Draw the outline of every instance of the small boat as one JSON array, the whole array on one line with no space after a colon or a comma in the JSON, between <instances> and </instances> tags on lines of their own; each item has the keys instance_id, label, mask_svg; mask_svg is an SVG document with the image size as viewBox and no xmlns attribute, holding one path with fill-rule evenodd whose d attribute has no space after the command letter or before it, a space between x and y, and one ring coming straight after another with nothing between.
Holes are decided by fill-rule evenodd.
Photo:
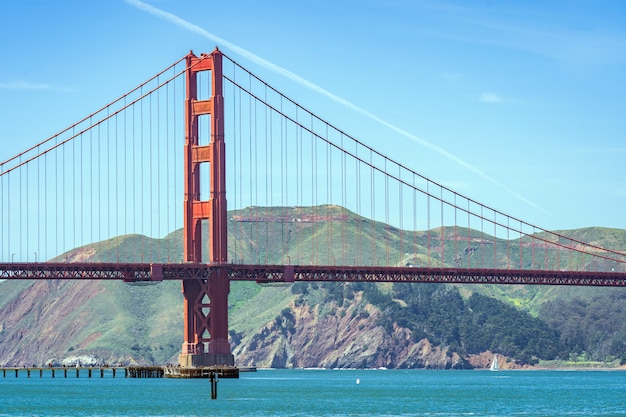
<instances>
[{"instance_id":1,"label":"small boat","mask_svg":"<svg viewBox=\"0 0 626 417\"><path fill-rule=\"evenodd\" d=\"M494 355L490 368L490 371L497 371L499 370L498 359L497 354Z\"/></svg>"}]
</instances>

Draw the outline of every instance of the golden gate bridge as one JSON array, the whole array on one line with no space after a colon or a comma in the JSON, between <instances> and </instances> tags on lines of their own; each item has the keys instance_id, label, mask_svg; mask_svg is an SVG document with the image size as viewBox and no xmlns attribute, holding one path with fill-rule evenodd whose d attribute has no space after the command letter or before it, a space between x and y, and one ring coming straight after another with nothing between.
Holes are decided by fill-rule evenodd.
<instances>
[{"instance_id":1,"label":"golden gate bridge","mask_svg":"<svg viewBox=\"0 0 626 417\"><path fill-rule=\"evenodd\" d=\"M129 283L181 280L184 299L184 334L179 364L185 366L234 365L228 338L228 293L231 279L261 283L307 281L349 281L608 286L626 286L625 253L544 229L489 207L444 186L395 161L307 110L216 49L210 54L189 54L137 87L55 135L0 163L0 279L55 279L122 280ZM183 239L183 252L155 242L164 238ZM132 255L121 249L120 241L137 241ZM139 235L150 236L152 240L134 239Z\"/></svg>"}]
</instances>

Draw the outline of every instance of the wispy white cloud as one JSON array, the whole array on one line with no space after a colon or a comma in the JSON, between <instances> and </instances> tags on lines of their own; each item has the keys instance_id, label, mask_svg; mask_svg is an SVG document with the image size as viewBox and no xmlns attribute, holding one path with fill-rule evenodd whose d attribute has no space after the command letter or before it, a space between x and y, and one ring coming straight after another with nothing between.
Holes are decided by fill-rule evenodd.
<instances>
[{"instance_id":1,"label":"wispy white cloud","mask_svg":"<svg viewBox=\"0 0 626 417\"><path fill-rule=\"evenodd\" d=\"M482 8L475 5L453 6L440 1L420 3L420 6L429 12L436 12L439 18L450 25L424 31L430 36L466 43L495 46L501 48L517 50L576 65L623 65L626 61L626 37L623 30L617 28L600 30L588 28L582 24L578 27L563 27L560 20L562 9L557 13L549 7L541 8L543 14L539 16L528 8L520 9L518 5L501 5Z\"/></svg>"},{"instance_id":2,"label":"wispy white cloud","mask_svg":"<svg viewBox=\"0 0 626 417\"><path fill-rule=\"evenodd\" d=\"M500 103L504 101L504 99L499 95L495 93L491 92L485 92L480 95L479 100L480 102L489 103Z\"/></svg>"},{"instance_id":3,"label":"wispy white cloud","mask_svg":"<svg viewBox=\"0 0 626 417\"><path fill-rule=\"evenodd\" d=\"M328 98L333 101L369 118L412 141L445 157L462 166L505 191L519 200L547 214L552 214L495 179L488 175L478 168L444 149L384 120L370 112L340 97L288 70L270 62L263 58L218 36L211 33L202 28L171 13L162 10L140 0L123 0L127 3L139 9L205 37L249 60Z\"/></svg>"},{"instance_id":4,"label":"wispy white cloud","mask_svg":"<svg viewBox=\"0 0 626 417\"><path fill-rule=\"evenodd\" d=\"M24 81L17 81L13 82L0 82L0 89L9 90L49 90L53 88L50 85L46 84L37 84Z\"/></svg>"},{"instance_id":5,"label":"wispy white cloud","mask_svg":"<svg viewBox=\"0 0 626 417\"><path fill-rule=\"evenodd\" d=\"M64 87L60 87L48 84L42 83L35 83L19 80L21 81L0 82L0 90L7 90L30 91L47 91L66 92L73 91L73 89Z\"/></svg>"}]
</instances>

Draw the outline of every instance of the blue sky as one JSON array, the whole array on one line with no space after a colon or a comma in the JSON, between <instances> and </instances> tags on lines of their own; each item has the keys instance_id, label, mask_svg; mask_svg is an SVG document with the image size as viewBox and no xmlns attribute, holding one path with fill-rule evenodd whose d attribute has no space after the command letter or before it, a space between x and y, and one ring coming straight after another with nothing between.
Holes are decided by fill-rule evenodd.
<instances>
[{"instance_id":1,"label":"blue sky","mask_svg":"<svg viewBox=\"0 0 626 417\"><path fill-rule=\"evenodd\" d=\"M557 230L594 226L626 228L626 174L623 169L626 150L626 3L620 1L351 1L237 1L225 2L154 0L143 3L123 0L91 1L39 1L0 2L0 159L4 159L66 127L115 98L189 52L210 52L215 46L324 119L406 166L475 200L546 229ZM320 88L311 90L304 81ZM167 19L158 10L172 14Z\"/></svg>"}]
</instances>

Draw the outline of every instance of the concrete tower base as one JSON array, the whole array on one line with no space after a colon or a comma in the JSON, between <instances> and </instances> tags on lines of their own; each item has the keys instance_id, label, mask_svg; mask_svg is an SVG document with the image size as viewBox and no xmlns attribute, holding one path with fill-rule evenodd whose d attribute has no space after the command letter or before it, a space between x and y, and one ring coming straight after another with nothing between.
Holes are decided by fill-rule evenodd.
<instances>
[{"instance_id":1,"label":"concrete tower base","mask_svg":"<svg viewBox=\"0 0 626 417\"><path fill-rule=\"evenodd\" d=\"M181 367L224 366L234 366L234 356L231 354L208 354L204 353L200 354L188 354L184 353L179 355L179 364Z\"/></svg>"}]
</instances>

